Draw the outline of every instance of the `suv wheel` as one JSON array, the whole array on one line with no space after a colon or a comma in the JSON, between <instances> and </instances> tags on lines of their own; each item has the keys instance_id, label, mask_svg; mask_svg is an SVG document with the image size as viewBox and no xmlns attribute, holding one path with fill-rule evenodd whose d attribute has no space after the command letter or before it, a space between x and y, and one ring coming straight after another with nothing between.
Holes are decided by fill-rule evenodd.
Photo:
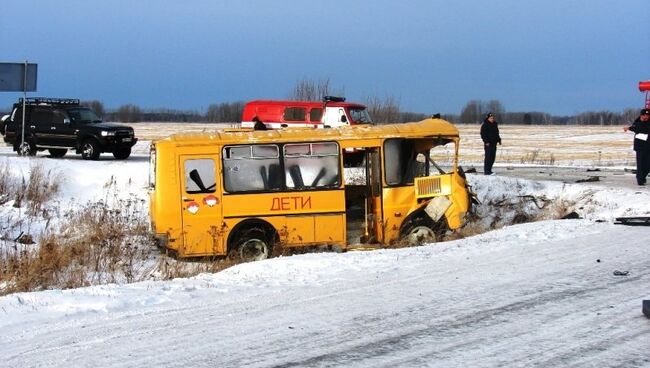
<instances>
[{"instance_id":1,"label":"suv wheel","mask_svg":"<svg viewBox=\"0 0 650 368\"><path fill-rule=\"evenodd\" d=\"M37 151L36 148L35 144L30 140L26 140L21 144L17 147L17 151L18 155L23 156L35 156Z\"/></svg>"},{"instance_id":2,"label":"suv wheel","mask_svg":"<svg viewBox=\"0 0 650 368\"><path fill-rule=\"evenodd\" d=\"M125 148L121 148L114 150L113 155L117 160L122 160L126 159L130 156L131 152L131 147L127 147Z\"/></svg>"},{"instance_id":3,"label":"suv wheel","mask_svg":"<svg viewBox=\"0 0 650 368\"><path fill-rule=\"evenodd\" d=\"M82 143L81 150L82 158L86 160L98 160L100 154L100 150L99 145L96 141L92 140L87 140Z\"/></svg>"},{"instance_id":4,"label":"suv wheel","mask_svg":"<svg viewBox=\"0 0 650 368\"><path fill-rule=\"evenodd\" d=\"M53 149L48 149L49 152L51 157L54 158L60 158L66 155L67 151L67 149L57 149L51 148Z\"/></svg>"}]
</instances>

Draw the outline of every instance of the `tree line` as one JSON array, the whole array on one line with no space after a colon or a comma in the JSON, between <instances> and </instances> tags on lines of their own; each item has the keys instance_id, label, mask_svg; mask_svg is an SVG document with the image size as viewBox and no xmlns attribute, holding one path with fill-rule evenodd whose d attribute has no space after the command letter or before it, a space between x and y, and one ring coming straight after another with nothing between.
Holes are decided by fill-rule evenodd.
<instances>
[{"instance_id":1,"label":"tree line","mask_svg":"<svg viewBox=\"0 0 650 368\"><path fill-rule=\"evenodd\" d=\"M104 108L103 103L97 100L90 100L88 101L81 101L82 105L89 107L93 110L106 121L113 121L130 123L141 122L208 122L212 123L231 122L239 122L242 114L244 103L243 101L225 103L211 104L205 113L194 111L180 110L163 108L149 109L143 109L136 105L132 104L126 104L121 106L114 110L108 110Z\"/></svg>"},{"instance_id":2,"label":"tree line","mask_svg":"<svg viewBox=\"0 0 650 368\"><path fill-rule=\"evenodd\" d=\"M514 112L507 111L501 100L469 100L459 114L440 114L439 111L415 112L403 111L400 106L400 101L392 95L382 97L370 96L360 102L366 105L373 122L378 124L417 121L435 115L456 124L480 124L488 112L495 113L498 123L505 124L553 125L622 125L631 123L638 115L638 109L627 109L621 112L603 111L591 111L569 116L556 116L543 112L536 111ZM240 121L245 102L241 101L216 103L209 105L206 112L188 111L163 108L153 109L143 109L133 104L123 105L113 110L105 109L102 102L97 100L81 102L91 108L106 121L129 122L190 122L231 123ZM345 96L344 88L333 88L329 79L314 80L305 78L297 81L287 97L289 100L310 101L322 101L323 97L328 95Z\"/></svg>"},{"instance_id":3,"label":"tree line","mask_svg":"<svg viewBox=\"0 0 650 368\"><path fill-rule=\"evenodd\" d=\"M531 111L532 112L507 112L503 104L498 100L480 101L482 100L471 100L464 106L459 116L447 119L456 123L469 124L481 123L488 112L495 113L498 123L507 124L550 125L622 125L631 123L638 115L640 109L626 109L622 112L600 111L595 111L585 112L571 116L554 116L548 113Z\"/></svg>"}]
</instances>

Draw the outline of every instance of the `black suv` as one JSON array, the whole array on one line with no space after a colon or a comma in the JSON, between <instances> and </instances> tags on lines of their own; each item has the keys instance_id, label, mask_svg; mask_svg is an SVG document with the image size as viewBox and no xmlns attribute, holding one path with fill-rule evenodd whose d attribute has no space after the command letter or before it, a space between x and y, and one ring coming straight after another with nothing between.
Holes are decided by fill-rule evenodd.
<instances>
[{"instance_id":1,"label":"black suv","mask_svg":"<svg viewBox=\"0 0 650 368\"><path fill-rule=\"evenodd\" d=\"M5 142L12 145L14 150L20 155L35 155L37 151L41 151L47 149L52 157L63 157L69 149L73 149L85 159L97 160L102 152L111 152L116 159L123 160L130 156L132 147L137 141L132 127L111 123L104 123L90 108L80 105L79 99L38 98L25 99L25 120L24 143L22 139L22 128L23 98L13 105L12 114L4 121L0 122L0 132L4 137Z\"/></svg>"}]
</instances>

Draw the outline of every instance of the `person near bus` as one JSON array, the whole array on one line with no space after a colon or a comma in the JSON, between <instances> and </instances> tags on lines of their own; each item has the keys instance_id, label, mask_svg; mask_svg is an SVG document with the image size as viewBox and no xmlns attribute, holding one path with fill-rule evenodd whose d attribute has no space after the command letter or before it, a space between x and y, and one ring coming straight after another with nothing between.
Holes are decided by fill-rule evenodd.
<instances>
[{"instance_id":1,"label":"person near bus","mask_svg":"<svg viewBox=\"0 0 650 368\"><path fill-rule=\"evenodd\" d=\"M267 130L267 128L265 124L256 116L251 120L254 122L253 130Z\"/></svg>"},{"instance_id":2,"label":"person near bus","mask_svg":"<svg viewBox=\"0 0 650 368\"><path fill-rule=\"evenodd\" d=\"M485 154L484 163L484 175L493 175L492 168L496 158L497 144L501 145L501 139L499 132L498 124L493 113L489 112L486 116L481 126L480 134L484 145Z\"/></svg>"},{"instance_id":3,"label":"person near bus","mask_svg":"<svg viewBox=\"0 0 650 368\"><path fill-rule=\"evenodd\" d=\"M650 171L650 141L648 137L650 133L650 109L646 108L640 111L639 117L635 120L631 126L622 128L626 131L631 131L635 133L634 139L633 148L636 153L636 174L637 184L641 186L645 185L647 177Z\"/></svg>"}]
</instances>

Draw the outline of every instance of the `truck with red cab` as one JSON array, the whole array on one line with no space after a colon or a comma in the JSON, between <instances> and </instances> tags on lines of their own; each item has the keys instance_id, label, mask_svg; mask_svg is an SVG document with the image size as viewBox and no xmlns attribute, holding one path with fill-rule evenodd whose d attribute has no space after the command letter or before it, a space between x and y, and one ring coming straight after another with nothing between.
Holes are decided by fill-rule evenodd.
<instances>
[{"instance_id":1,"label":"truck with red cab","mask_svg":"<svg viewBox=\"0 0 650 368\"><path fill-rule=\"evenodd\" d=\"M255 128L255 124L261 122L268 129L279 129L291 127L330 128L361 124L373 124L365 105L346 102L344 97L325 96L322 102L312 101L266 100L256 100L246 103L243 110L241 124L242 128Z\"/></svg>"}]
</instances>

